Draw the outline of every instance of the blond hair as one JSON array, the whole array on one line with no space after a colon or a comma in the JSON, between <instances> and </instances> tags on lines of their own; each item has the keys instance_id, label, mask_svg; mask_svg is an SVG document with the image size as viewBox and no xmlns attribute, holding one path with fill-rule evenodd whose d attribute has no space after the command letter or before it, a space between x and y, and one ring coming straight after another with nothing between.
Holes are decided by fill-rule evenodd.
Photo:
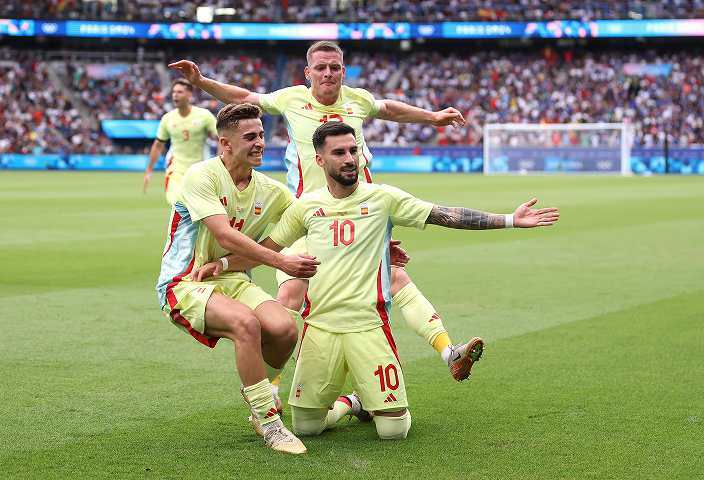
<instances>
[{"instance_id":1,"label":"blond hair","mask_svg":"<svg viewBox=\"0 0 704 480\"><path fill-rule=\"evenodd\" d=\"M333 51L339 53L340 56L344 64L344 55L342 50L337 43L330 41L317 41L310 46L307 52L306 57L308 65L311 65L312 54L318 51Z\"/></svg>"}]
</instances>

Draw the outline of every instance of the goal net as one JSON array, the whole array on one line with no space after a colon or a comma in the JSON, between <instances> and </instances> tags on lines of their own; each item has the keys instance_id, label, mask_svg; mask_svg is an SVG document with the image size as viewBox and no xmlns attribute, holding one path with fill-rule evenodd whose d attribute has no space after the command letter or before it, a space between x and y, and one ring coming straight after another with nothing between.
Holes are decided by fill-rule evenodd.
<instances>
[{"instance_id":1,"label":"goal net","mask_svg":"<svg viewBox=\"0 0 704 480\"><path fill-rule=\"evenodd\" d=\"M485 124L483 137L484 157L484 174L505 173L584 173L627 174L631 173L630 160L631 135L629 126L622 123L582 123L578 124Z\"/></svg>"}]
</instances>

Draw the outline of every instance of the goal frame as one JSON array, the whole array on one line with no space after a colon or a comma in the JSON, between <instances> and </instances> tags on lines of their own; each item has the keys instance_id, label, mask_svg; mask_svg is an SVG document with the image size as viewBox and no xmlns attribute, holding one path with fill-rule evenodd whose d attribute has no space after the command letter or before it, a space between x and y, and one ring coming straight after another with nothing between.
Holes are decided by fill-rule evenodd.
<instances>
[{"instance_id":1,"label":"goal frame","mask_svg":"<svg viewBox=\"0 0 704 480\"><path fill-rule=\"evenodd\" d=\"M507 131L552 131L556 130L563 131L605 130L620 130L620 153L621 175L629 175L632 173L630 164L631 144L632 139L631 132L631 125L624 123L613 123L600 122L596 123L546 123L538 124L516 123L497 123L485 124L483 131L483 172L485 175L500 174L517 174L520 172L502 172L490 171L489 164L489 157L491 145L488 141L489 136L492 131L502 130ZM569 173L599 174L617 174L617 172L602 173L594 171L586 172L571 172ZM550 172L542 171L534 171L530 173L545 174L551 174Z\"/></svg>"}]
</instances>

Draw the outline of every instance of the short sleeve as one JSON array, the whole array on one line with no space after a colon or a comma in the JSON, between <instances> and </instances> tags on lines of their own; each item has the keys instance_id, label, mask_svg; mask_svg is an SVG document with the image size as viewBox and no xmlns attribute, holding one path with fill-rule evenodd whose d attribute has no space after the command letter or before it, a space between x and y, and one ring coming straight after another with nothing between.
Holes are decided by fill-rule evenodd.
<instances>
[{"instance_id":1,"label":"short sleeve","mask_svg":"<svg viewBox=\"0 0 704 480\"><path fill-rule=\"evenodd\" d=\"M275 226L269 236L274 242L281 246L286 247L290 246L297 240L307 234L304 222L304 210L300 201L294 201L284 213L280 220Z\"/></svg>"},{"instance_id":2,"label":"short sleeve","mask_svg":"<svg viewBox=\"0 0 704 480\"><path fill-rule=\"evenodd\" d=\"M207 118L206 121L207 129L208 133L212 135L217 136L216 120L216 118L210 111L206 111Z\"/></svg>"},{"instance_id":3,"label":"short sleeve","mask_svg":"<svg viewBox=\"0 0 704 480\"><path fill-rule=\"evenodd\" d=\"M365 89L358 88L354 90L360 100L360 102L365 108L366 117L375 117L379 110L379 108L373 95L373 94Z\"/></svg>"},{"instance_id":4,"label":"short sleeve","mask_svg":"<svg viewBox=\"0 0 704 480\"><path fill-rule=\"evenodd\" d=\"M159 123L156 138L158 140L165 143L170 139L170 135L167 128L166 123L166 115L163 115Z\"/></svg>"},{"instance_id":5,"label":"short sleeve","mask_svg":"<svg viewBox=\"0 0 704 480\"><path fill-rule=\"evenodd\" d=\"M281 115L286 107L286 101L289 93L293 87L288 87L269 93L259 95L259 102L264 111L269 114Z\"/></svg>"},{"instance_id":6,"label":"short sleeve","mask_svg":"<svg viewBox=\"0 0 704 480\"><path fill-rule=\"evenodd\" d=\"M276 211L281 213L273 218L271 224L279 221L284 211L288 209L294 201L293 194L282 184L276 182L273 187L275 190L274 207Z\"/></svg>"},{"instance_id":7,"label":"short sleeve","mask_svg":"<svg viewBox=\"0 0 704 480\"><path fill-rule=\"evenodd\" d=\"M425 229L426 221L433 207L432 203L421 200L406 192L398 188L386 185L381 185L381 188L387 193L389 201L389 214L392 224L396 225L421 229Z\"/></svg>"},{"instance_id":8,"label":"short sleeve","mask_svg":"<svg viewBox=\"0 0 704 480\"><path fill-rule=\"evenodd\" d=\"M190 168L184 177L181 193L181 201L188 210L193 222L195 222L212 215L227 215L227 212L219 200L216 187L216 180L215 176L200 168Z\"/></svg>"}]
</instances>

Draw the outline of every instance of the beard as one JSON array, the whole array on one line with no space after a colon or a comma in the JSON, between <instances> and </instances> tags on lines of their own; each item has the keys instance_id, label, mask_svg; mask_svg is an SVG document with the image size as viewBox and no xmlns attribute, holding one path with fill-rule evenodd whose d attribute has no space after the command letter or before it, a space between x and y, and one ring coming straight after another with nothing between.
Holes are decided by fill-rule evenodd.
<instances>
[{"instance_id":1,"label":"beard","mask_svg":"<svg viewBox=\"0 0 704 480\"><path fill-rule=\"evenodd\" d=\"M358 180L358 173L356 170L353 177L345 177L339 172L329 172L330 177L340 184L344 186L350 186L355 184Z\"/></svg>"}]
</instances>

